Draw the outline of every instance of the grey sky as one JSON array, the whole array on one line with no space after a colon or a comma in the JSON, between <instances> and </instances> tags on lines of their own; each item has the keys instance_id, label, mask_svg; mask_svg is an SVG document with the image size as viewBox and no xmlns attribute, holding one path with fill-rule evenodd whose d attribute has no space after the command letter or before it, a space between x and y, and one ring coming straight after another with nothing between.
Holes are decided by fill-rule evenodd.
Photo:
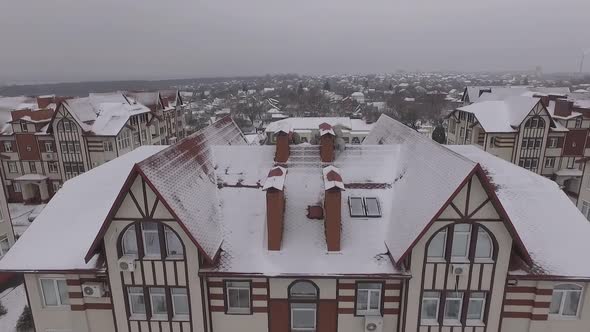
<instances>
[{"instance_id":1,"label":"grey sky","mask_svg":"<svg viewBox=\"0 0 590 332\"><path fill-rule=\"evenodd\" d=\"M584 0L264 0L1 0L0 5L0 82L101 80L106 79L144 79L289 73L315 74L392 72L398 69L413 70L463 70L467 71L529 69L541 64L545 71L576 71L582 50L590 47L590 1Z\"/></svg>"}]
</instances>

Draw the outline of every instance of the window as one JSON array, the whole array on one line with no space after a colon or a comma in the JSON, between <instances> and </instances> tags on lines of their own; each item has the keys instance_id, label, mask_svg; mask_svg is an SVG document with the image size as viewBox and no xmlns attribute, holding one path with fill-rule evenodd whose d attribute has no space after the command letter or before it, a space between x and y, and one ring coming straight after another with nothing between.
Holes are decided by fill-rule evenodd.
<instances>
[{"instance_id":1,"label":"window","mask_svg":"<svg viewBox=\"0 0 590 332\"><path fill-rule=\"evenodd\" d=\"M462 306L463 298L463 292L449 292L446 297L445 301L444 316L444 320L453 323L458 322L461 315Z\"/></svg>"},{"instance_id":2,"label":"window","mask_svg":"<svg viewBox=\"0 0 590 332\"><path fill-rule=\"evenodd\" d=\"M158 224L154 222L141 222L142 227L143 239L145 256L152 257L160 257L161 255L159 239Z\"/></svg>"},{"instance_id":3,"label":"window","mask_svg":"<svg viewBox=\"0 0 590 332\"><path fill-rule=\"evenodd\" d=\"M445 228L444 230L440 231L434 236L430 242L428 249L428 253L427 254L429 258L444 258L445 254L447 232Z\"/></svg>"},{"instance_id":4,"label":"window","mask_svg":"<svg viewBox=\"0 0 590 332\"><path fill-rule=\"evenodd\" d=\"M113 151L113 145L111 141L104 141L103 143L104 151Z\"/></svg>"},{"instance_id":5,"label":"window","mask_svg":"<svg viewBox=\"0 0 590 332\"><path fill-rule=\"evenodd\" d=\"M57 279L41 278L40 281L44 305L49 307L52 306L64 306L69 304L69 300L67 286L65 279Z\"/></svg>"},{"instance_id":6,"label":"window","mask_svg":"<svg viewBox=\"0 0 590 332\"><path fill-rule=\"evenodd\" d=\"M173 317L177 319L187 319L189 315L189 308L187 290L186 288L171 288L171 295L173 311Z\"/></svg>"},{"instance_id":7,"label":"window","mask_svg":"<svg viewBox=\"0 0 590 332\"><path fill-rule=\"evenodd\" d=\"M556 137L550 137L548 140L548 147L551 148L557 148L558 146L558 138Z\"/></svg>"},{"instance_id":8,"label":"window","mask_svg":"<svg viewBox=\"0 0 590 332\"><path fill-rule=\"evenodd\" d=\"M364 206L363 205L363 201L361 197L349 197L349 203L350 213L351 217L361 217L365 216Z\"/></svg>"},{"instance_id":9,"label":"window","mask_svg":"<svg viewBox=\"0 0 590 332\"><path fill-rule=\"evenodd\" d=\"M18 167L16 162L10 161L8 163L7 161L9 173L18 173Z\"/></svg>"},{"instance_id":10,"label":"window","mask_svg":"<svg viewBox=\"0 0 590 332\"><path fill-rule=\"evenodd\" d=\"M376 197L368 197L364 198L360 197L349 197L349 203L350 213L351 217L381 217L380 205Z\"/></svg>"},{"instance_id":11,"label":"window","mask_svg":"<svg viewBox=\"0 0 590 332\"><path fill-rule=\"evenodd\" d=\"M122 251L123 255L130 255L134 256L138 255L138 250L136 234L135 226L130 226L125 232L122 238Z\"/></svg>"},{"instance_id":12,"label":"window","mask_svg":"<svg viewBox=\"0 0 590 332\"><path fill-rule=\"evenodd\" d=\"M130 311L131 315L145 315L146 313L145 300L145 296L142 287L128 287L128 298Z\"/></svg>"},{"instance_id":13,"label":"window","mask_svg":"<svg viewBox=\"0 0 590 332\"><path fill-rule=\"evenodd\" d=\"M356 309L357 315L376 315L380 314L381 305L382 283L358 283L357 287L356 302Z\"/></svg>"},{"instance_id":14,"label":"window","mask_svg":"<svg viewBox=\"0 0 590 332\"><path fill-rule=\"evenodd\" d=\"M582 201L582 205L581 210L582 214L586 217L586 219L590 221L590 202L584 201Z\"/></svg>"},{"instance_id":15,"label":"window","mask_svg":"<svg viewBox=\"0 0 590 332\"><path fill-rule=\"evenodd\" d=\"M456 224L454 227L451 255L452 258L466 259L468 255L471 231L471 225L467 224Z\"/></svg>"},{"instance_id":16,"label":"window","mask_svg":"<svg viewBox=\"0 0 590 332\"><path fill-rule=\"evenodd\" d=\"M486 294L482 292L474 292L470 294L467 311L467 318L466 316L467 321L475 322L479 322L483 321L484 311L485 308Z\"/></svg>"},{"instance_id":17,"label":"window","mask_svg":"<svg viewBox=\"0 0 590 332\"><path fill-rule=\"evenodd\" d=\"M117 144L119 149L125 149L129 147L131 143L131 138L128 130L123 130L117 138Z\"/></svg>"},{"instance_id":18,"label":"window","mask_svg":"<svg viewBox=\"0 0 590 332\"><path fill-rule=\"evenodd\" d=\"M74 142L74 150L77 154L78 153L81 151L80 144L79 142Z\"/></svg>"},{"instance_id":19,"label":"window","mask_svg":"<svg viewBox=\"0 0 590 332\"><path fill-rule=\"evenodd\" d=\"M14 192L18 193L22 192L22 189L20 183L16 182L13 182L13 186Z\"/></svg>"},{"instance_id":20,"label":"window","mask_svg":"<svg viewBox=\"0 0 590 332\"><path fill-rule=\"evenodd\" d=\"M434 323L437 321L439 313L440 297L440 292L432 291L424 291L423 295L421 313L421 321L428 323L429 321Z\"/></svg>"},{"instance_id":21,"label":"window","mask_svg":"<svg viewBox=\"0 0 590 332\"><path fill-rule=\"evenodd\" d=\"M523 139L522 142L522 148L527 148L528 146L528 139Z\"/></svg>"},{"instance_id":22,"label":"window","mask_svg":"<svg viewBox=\"0 0 590 332\"><path fill-rule=\"evenodd\" d=\"M289 288L289 296L291 319L291 331L316 331L316 322L318 291L317 287L312 283L308 281L295 281Z\"/></svg>"},{"instance_id":23,"label":"window","mask_svg":"<svg viewBox=\"0 0 590 332\"><path fill-rule=\"evenodd\" d=\"M377 198L371 197L367 197L366 199L365 197L365 202L366 212L367 216L372 217L380 217L381 215L380 207Z\"/></svg>"},{"instance_id":24,"label":"window","mask_svg":"<svg viewBox=\"0 0 590 332\"><path fill-rule=\"evenodd\" d=\"M472 137L472 129L467 129L466 132L466 143L471 143Z\"/></svg>"},{"instance_id":25,"label":"window","mask_svg":"<svg viewBox=\"0 0 590 332\"><path fill-rule=\"evenodd\" d=\"M555 316L567 317L572 318L577 316L582 293L582 287L574 284L564 284L555 286L553 292L549 310L549 314Z\"/></svg>"},{"instance_id":26,"label":"window","mask_svg":"<svg viewBox=\"0 0 590 332\"><path fill-rule=\"evenodd\" d=\"M251 314L250 281L226 281L227 311L228 313L239 314Z\"/></svg>"},{"instance_id":27,"label":"window","mask_svg":"<svg viewBox=\"0 0 590 332\"><path fill-rule=\"evenodd\" d=\"M138 132L134 132L136 133L133 133L133 139L134 145L139 145L140 143L140 136Z\"/></svg>"},{"instance_id":28,"label":"window","mask_svg":"<svg viewBox=\"0 0 590 332\"><path fill-rule=\"evenodd\" d=\"M167 228L166 227L165 234L167 253L167 257L182 257L183 255L183 249L182 244L180 240L176 234L171 229Z\"/></svg>"},{"instance_id":29,"label":"window","mask_svg":"<svg viewBox=\"0 0 590 332\"><path fill-rule=\"evenodd\" d=\"M5 142L3 143L4 149L4 151L7 152L14 152L13 149L12 142Z\"/></svg>"},{"instance_id":30,"label":"window","mask_svg":"<svg viewBox=\"0 0 590 332\"><path fill-rule=\"evenodd\" d=\"M158 287L150 287L149 290L150 295L151 311L153 317L159 318L159 317L163 318L167 318L166 293L164 288Z\"/></svg>"},{"instance_id":31,"label":"window","mask_svg":"<svg viewBox=\"0 0 590 332\"><path fill-rule=\"evenodd\" d=\"M555 164L555 157L546 157L545 162L545 167L548 168L554 168Z\"/></svg>"},{"instance_id":32,"label":"window","mask_svg":"<svg viewBox=\"0 0 590 332\"><path fill-rule=\"evenodd\" d=\"M538 159L534 158L536 159L531 159L531 169L536 169L538 165Z\"/></svg>"},{"instance_id":33,"label":"window","mask_svg":"<svg viewBox=\"0 0 590 332\"><path fill-rule=\"evenodd\" d=\"M352 140L352 144L359 144L361 143L359 137L353 137Z\"/></svg>"},{"instance_id":34,"label":"window","mask_svg":"<svg viewBox=\"0 0 590 332\"><path fill-rule=\"evenodd\" d=\"M58 191L61 187L60 182L52 182L53 191L54 193Z\"/></svg>"},{"instance_id":35,"label":"window","mask_svg":"<svg viewBox=\"0 0 590 332\"><path fill-rule=\"evenodd\" d=\"M60 145L62 152L63 153L68 153L68 148L67 143L63 142L61 142Z\"/></svg>"},{"instance_id":36,"label":"window","mask_svg":"<svg viewBox=\"0 0 590 332\"><path fill-rule=\"evenodd\" d=\"M48 162L48 168L50 173L57 173L58 171L58 166L57 162Z\"/></svg>"},{"instance_id":37,"label":"window","mask_svg":"<svg viewBox=\"0 0 590 332\"><path fill-rule=\"evenodd\" d=\"M7 235L2 235L4 236L0 236L0 257L4 256L8 251L10 249L10 245L9 240Z\"/></svg>"},{"instance_id":38,"label":"window","mask_svg":"<svg viewBox=\"0 0 590 332\"><path fill-rule=\"evenodd\" d=\"M583 118L579 117L575 119L575 128L581 128L582 124L582 119Z\"/></svg>"},{"instance_id":39,"label":"window","mask_svg":"<svg viewBox=\"0 0 590 332\"><path fill-rule=\"evenodd\" d=\"M475 258L484 259L488 258L492 258L493 252L493 245L492 240L489 234L485 229L479 228L477 234L477 240L475 252Z\"/></svg>"},{"instance_id":40,"label":"window","mask_svg":"<svg viewBox=\"0 0 590 332\"><path fill-rule=\"evenodd\" d=\"M141 131L141 139L144 143L147 139L147 129L146 131L145 129Z\"/></svg>"},{"instance_id":41,"label":"window","mask_svg":"<svg viewBox=\"0 0 590 332\"><path fill-rule=\"evenodd\" d=\"M34 162L29 162L29 168L31 173L37 173L36 163Z\"/></svg>"},{"instance_id":42,"label":"window","mask_svg":"<svg viewBox=\"0 0 590 332\"><path fill-rule=\"evenodd\" d=\"M50 142L46 142L44 143L45 151L48 152L54 152L53 149L53 144Z\"/></svg>"},{"instance_id":43,"label":"window","mask_svg":"<svg viewBox=\"0 0 590 332\"><path fill-rule=\"evenodd\" d=\"M21 132L28 132L28 124L25 122L21 122L20 125Z\"/></svg>"},{"instance_id":44,"label":"window","mask_svg":"<svg viewBox=\"0 0 590 332\"><path fill-rule=\"evenodd\" d=\"M450 119L449 120L449 131L451 134L455 134L455 125L456 123L454 119L452 118Z\"/></svg>"},{"instance_id":45,"label":"window","mask_svg":"<svg viewBox=\"0 0 590 332\"><path fill-rule=\"evenodd\" d=\"M465 129L466 128L462 127L460 129L460 136L461 138L465 137Z\"/></svg>"},{"instance_id":46,"label":"window","mask_svg":"<svg viewBox=\"0 0 590 332\"><path fill-rule=\"evenodd\" d=\"M535 139L534 144L534 148L540 148L542 144L541 145L542 141L541 139Z\"/></svg>"},{"instance_id":47,"label":"window","mask_svg":"<svg viewBox=\"0 0 590 332\"><path fill-rule=\"evenodd\" d=\"M71 126L71 122L67 120L62 120L63 126L63 131L70 132L72 130Z\"/></svg>"}]
</instances>

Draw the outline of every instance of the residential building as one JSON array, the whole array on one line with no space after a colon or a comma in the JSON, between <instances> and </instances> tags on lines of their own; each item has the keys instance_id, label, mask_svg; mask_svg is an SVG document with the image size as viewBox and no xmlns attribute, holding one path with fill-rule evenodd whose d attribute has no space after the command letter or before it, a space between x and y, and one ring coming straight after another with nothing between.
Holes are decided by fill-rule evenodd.
<instances>
[{"instance_id":1,"label":"residential building","mask_svg":"<svg viewBox=\"0 0 590 332\"><path fill-rule=\"evenodd\" d=\"M0 260L6 255L9 250L14 244L16 240L11 219L6 197L4 190L0 190ZM4 278L0 275L0 281Z\"/></svg>"},{"instance_id":2,"label":"residential building","mask_svg":"<svg viewBox=\"0 0 590 332\"><path fill-rule=\"evenodd\" d=\"M368 135L373 125L367 123L363 120L344 117L294 117L273 122L268 124L265 130L267 144L276 144L276 133L286 128L297 136L296 140L300 143L309 143L318 144L320 136L320 130L319 125L323 123L327 123L340 133L338 138L342 138L343 142L347 144L361 144Z\"/></svg>"},{"instance_id":3,"label":"residential building","mask_svg":"<svg viewBox=\"0 0 590 332\"><path fill-rule=\"evenodd\" d=\"M449 114L447 144L471 144L503 159L554 180L577 202L579 196L583 169L578 160L590 155L590 140L587 135L590 125L590 110L576 100L570 100L564 89L560 88L537 89L518 87L480 89L468 87L463 98L467 105L458 108ZM476 103L468 103L475 99Z\"/></svg>"},{"instance_id":4,"label":"residential building","mask_svg":"<svg viewBox=\"0 0 590 332\"><path fill-rule=\"evenodd\" d=\"M320 145L290 145L291 131L277 131L277 145L250 146L229 116L171 146L143 146L68 182L1 262L0 271L22 272L37 331L219 331L319 331L323 332L384 331L581 331L590 324L590 266L579 261L576 253L590 252L590 225L554 182L470 146L443 146L383 115L361 145L348 145L336 151L337 131L327 123L320 124Z\"/></svg>"},{"instance_id":5,"label":"residential building","mask_svg":"<svg viewBox=\"0 0 590 332\"><path fill-rule=\"evenodd\" d=\"M184 136L184 126L183 105L179 93L166 92L116 93L91 94L87 97L79 98L57 99L49 95L50 101L37 97L37 104L33 106L21 103L17 110L9 112L11 119L0 137L0 152L2 156L2 174L10 202L21 202L32 203L47 202L65 181L143 145L169 144Z\"/></svg>"}]
</instances>

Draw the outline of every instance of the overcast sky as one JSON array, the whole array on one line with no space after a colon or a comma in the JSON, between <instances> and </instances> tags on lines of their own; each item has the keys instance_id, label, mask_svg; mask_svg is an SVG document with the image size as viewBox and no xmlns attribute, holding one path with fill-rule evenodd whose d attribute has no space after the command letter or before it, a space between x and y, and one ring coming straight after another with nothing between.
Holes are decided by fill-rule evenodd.
<instances>
[{"instance_id":1,"label":"overcast sky","mask_svg":"<svg viewBox=\"0 0 590 332\"><path fill-rule=\"evenodd\" d=\"M0 82L61 81L176 78L246 75L261 75L269 73L331 74L336 73L382 73L398 70L447 70L470 71L501 70L527 70L541 64L545 72L562 71L577 71L582 50L590 48L590 0L267 0L0 0ZM590 60L585 71L590 71Z\"/></svg>"}]
</instances>

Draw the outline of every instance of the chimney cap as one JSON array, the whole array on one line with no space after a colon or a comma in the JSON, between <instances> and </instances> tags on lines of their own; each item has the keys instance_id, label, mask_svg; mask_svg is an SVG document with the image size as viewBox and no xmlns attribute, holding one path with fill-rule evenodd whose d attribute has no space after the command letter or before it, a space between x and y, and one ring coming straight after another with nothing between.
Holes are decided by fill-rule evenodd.
<instances>
[{"instance_id":1,"label":"chimney cap","mask_svg":"<svg viewBox=\"0 0 590 332\"><path fill-rule=\"evenodd\" d=\"M338 188L345 191L345 188L340 171L339 169L331 165L323 168L323 174L325 190L333 189L334 188Z\"/></svg>"},{"instance_id":2,"label":"chimney cap","mask_svg":"<svg viewBox=\"0 0 590 332\"><path fill-rule=\"evenodd\" d=\"M274 166L269 172L266 180L261 190L267 190L272 188L283 191L285 179L286 177L287 169L283 167L279 166Z\"/></svg>"},{"instance_id":3,"label":"chimney cap","mask_svg":"<svg viewBox=\"0 0 590 332\"><path fill-rule=\"evenodd\" d=\"M276 134L282 133L289 134L293 131L290 123L286 121L281 121L277 122L277 127L275 133Z\"/></svg>"},{"instance_id":4,"label":"chimney cap","mask_svg":"<svg viewBox=\"0 0 590 332\"><path fill-rule=\"evenodd\" d=\"M320 132L320 136L323 136L327 134L330 134L335 136L335 133L332 126L329 124L325 122L324 122L319 125Z\"/></svg>"}]
</instances>

